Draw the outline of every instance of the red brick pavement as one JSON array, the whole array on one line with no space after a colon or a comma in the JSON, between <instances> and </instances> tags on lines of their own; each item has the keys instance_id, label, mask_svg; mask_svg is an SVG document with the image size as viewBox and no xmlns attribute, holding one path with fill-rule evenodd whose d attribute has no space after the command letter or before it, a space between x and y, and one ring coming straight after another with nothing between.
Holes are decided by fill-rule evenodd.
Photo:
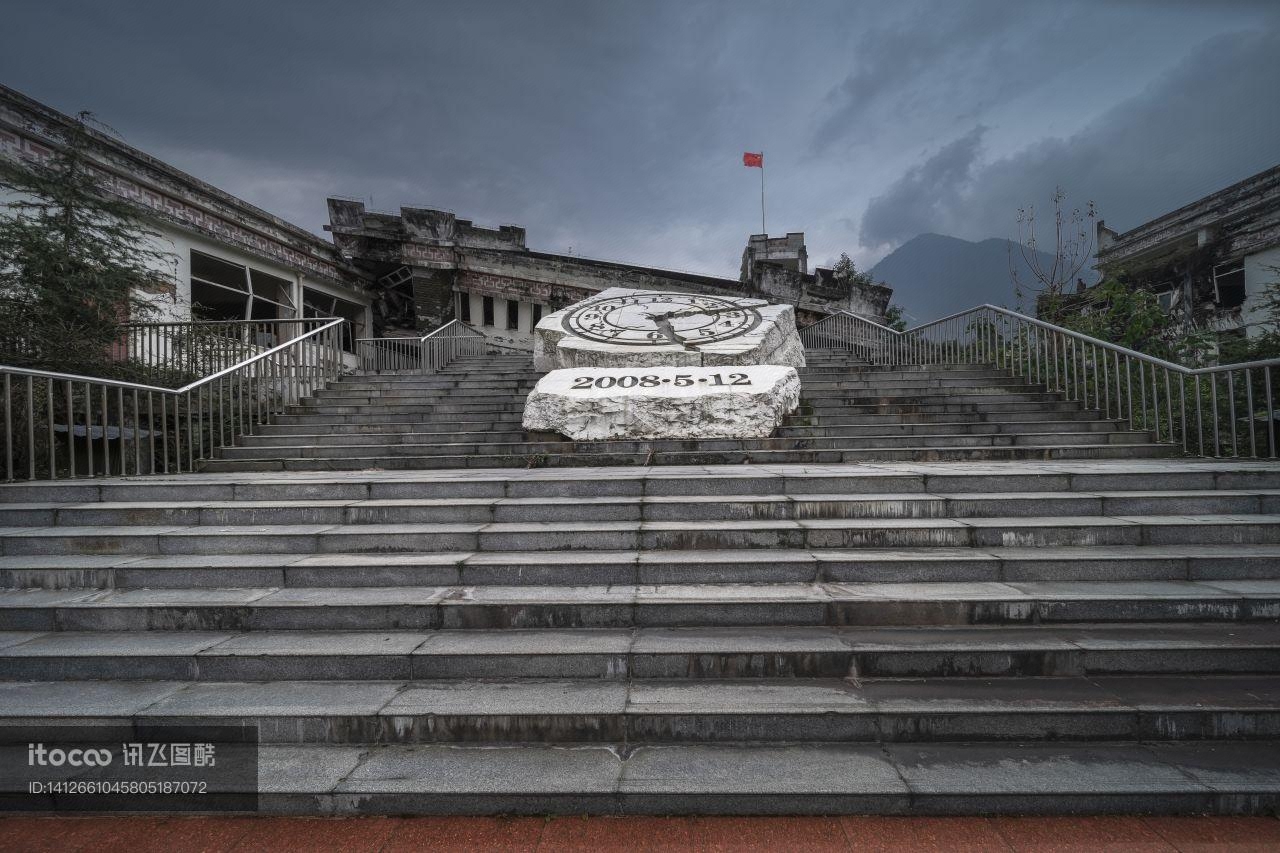
<instances>
[{"instance_id":1,"label":"red brick pavement","mask_svg":"<svg viewBox=\"0 0 1280 853\"><path fill-rule=\"evenodd\" d=\"M1280 819L1200 817L960 818L843 817L554 817L292 818L246 817L14 817L0 819L0 852L83 851L87 853L219 851L343 851L347 853L401 853L405 851L520 851L524 853L640 851L693 851L745 853L752 851L859 851L865 853L896 851L1033 851L1037 853L1093 853L1097 851L1142 851L1146 853L1238 853L1280 850Z\"/></svg>"}]
</instances>

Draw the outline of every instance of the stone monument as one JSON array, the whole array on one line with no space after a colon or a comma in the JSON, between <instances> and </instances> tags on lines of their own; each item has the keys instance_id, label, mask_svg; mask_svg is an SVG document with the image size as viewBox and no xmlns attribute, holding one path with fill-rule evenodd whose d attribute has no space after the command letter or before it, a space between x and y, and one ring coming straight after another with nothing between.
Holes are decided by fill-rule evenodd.
<instances>
[{"instance_id":1,"label":"stone monument","mask_svg":"<svg viewBox=\"0 0 1280 853\"><path fill-rule=\"evenodd\" d=\"M794 308L790 305L774 305L762 300L673 292L610 288L593 297L546 316L535 327L534 364L539 371L579 367L776 365L804 367L804 349L796 332Z\"/></svg>"},{"instance_id":2,"label":"stone monument","mask_svg":"<svg viewBox=\"0 0 1280 853\"><path fill-rule=\"evenodd\" d=\"M789 305L771 305L764 300L614 288L543 318L535 330L535 367L549 371L527 399L522 426L529 431L558 433L574 440L739 438L767 438L799 403L800 385L796 367L805 365L804 350L795 328L794 309Z\"/></svg>"}]
</instances>

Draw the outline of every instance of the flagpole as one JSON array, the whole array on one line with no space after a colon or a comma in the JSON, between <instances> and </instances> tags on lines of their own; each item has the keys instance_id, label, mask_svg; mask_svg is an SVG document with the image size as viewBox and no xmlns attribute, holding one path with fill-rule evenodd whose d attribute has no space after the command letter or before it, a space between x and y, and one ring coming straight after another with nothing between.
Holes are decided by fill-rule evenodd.
<instances>
[{"instance_id":1,"label":"flagpole","mask_svg":"<svg viewBox=\"0 0 1280 853\"><path fill-rule=\"evenodd\" d=\"M765 186L764 163L763 150L761 153L761 201L762 223L762 232L766 238L766 247L767 245L767 230L765 220Z\"/></svg>"}]
</instances>

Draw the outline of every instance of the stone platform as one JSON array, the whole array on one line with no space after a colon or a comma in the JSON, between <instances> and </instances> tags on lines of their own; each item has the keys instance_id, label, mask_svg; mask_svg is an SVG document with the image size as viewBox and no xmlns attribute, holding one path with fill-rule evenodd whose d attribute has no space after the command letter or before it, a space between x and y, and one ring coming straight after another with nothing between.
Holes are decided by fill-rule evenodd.
<instances>
[{"instance_id":1,"label":"stone platform","mask_svg":"<svg viewBox=\"0 0 1280 853\"><path fill-rule=\"evenodd\" d=\"M661 440L768 439L799 404L801 387L795 368L769 365L727 368L665 367L623 369L615 368L585 368L553 371L541 379L526 401L522 424L524 430L557 433L580 441Z\"/></svg>"},{"instance_id":2,"label":"stone platform","mask_svg":"<svg viewBox=\"0 0 1280 853\"><path fill-rule=\"evenodd\" d=\"M533 361L536 369L543 371L568 368L676 366L695 367L762 365L805 366L805 352L796 328L794 307L788 304L773 304L761 299L616 288L606 289L589 299L545 316L536 326Z\"/></svg>"}]
</instances>

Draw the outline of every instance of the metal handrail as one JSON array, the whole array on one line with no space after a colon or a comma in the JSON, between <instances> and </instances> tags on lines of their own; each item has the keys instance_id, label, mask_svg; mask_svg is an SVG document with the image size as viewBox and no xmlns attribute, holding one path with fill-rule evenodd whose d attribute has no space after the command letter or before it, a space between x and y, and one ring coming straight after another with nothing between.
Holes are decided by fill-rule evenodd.
<instances>
[{"instance_id":1,"label":"metal handrail","mask_svg":"<svg viewBox=\"0 0 1280 853\"><path fill-rule=\"evenodd\" d=\"M433 373L460 357L485 354L489 348L488 339L483 333L460 321L455 319L420 337L374 338L357 339L356 345L359 370L369 373L409 372L420 373Z\"/></svg>"},{"instance_id":2,"label":"metal handrail","mask_svg":"<svg viewBox=\"0 0 1280 853\"><path fill-rule=\"evenodd\" d=\"M112 356L118 361L127 361L137 369L148 372L154 377L163 377L174 372L200 375L238 363L254 354L317 328L335 318L282 318L266 320L219 320L207 321L133 322L121 324L121 339L113 348Z\"/></svg>"},{"instance_id":3,"label":"metal handrail","mask_svg":"<svg viewBox=\"0 0 1280 853\"><path fill-rule=\"evenodd\" d=\"M990 364L1048 388L1135 429L1151 432L1155 441L1182 445L1185 452L1216 457L1277 457L1276 387L1271 373L1280 366L1280 359L1266 359L1234 364L1190 368L987 303L901 332L847 312L838 312L800 330L801 341L810 349L842 349L855 352L871 364Z\"/></svg>"},{"instance_id":4,"label":"metal handrail","mask_svg":"<svg viewBox=\"0 0 1280 853\"><path fill-rule=\"evenodd\" d=\"M220 447L229 446L344 371L341 344L345 319L331 318L318 327L176 388L3 365L5 479L74 479L84 476L191 472Z\"/></svg>"},{"instance_id":5,"label":"metal handrail","mask_svg":"<svg viewBox=\"0 0 1280 853\"><path fill-rule=\"evenodd\" d=\"M1271 366L1280 366L1280 358L1192 368L1169 361L1096 338L991 304L983 304L975 308L955 313L903 331L899 331L847 311L838 311L799 330L801 334L839 315L843 315L888 333L903 336L915 333L984 310L988 310L1032 324L1120 354L1148 361L1156 365L1189 375L1202 375L1218 371Z\"/></svg>"}]
</instances>

